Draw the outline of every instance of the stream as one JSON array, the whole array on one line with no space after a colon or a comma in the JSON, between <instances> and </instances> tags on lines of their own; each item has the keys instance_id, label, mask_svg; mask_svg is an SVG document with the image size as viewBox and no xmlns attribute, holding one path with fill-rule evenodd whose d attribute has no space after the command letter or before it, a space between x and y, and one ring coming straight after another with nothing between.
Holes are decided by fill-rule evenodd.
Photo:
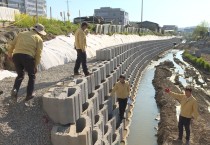
<instances>
[{"instance_id":1,"label":"stream","mask_svg":"<svg viewBox=\"0 0 210 145\"><path fill-rule=\"evenodd\" d=\"M143 71L140 82L136 99L136 102L134 107L132 120L130 128L130 133L128 139L128 144L131 145L157 145L157 138L156 136L158 124L159 112L155 99L155 90L153 86L152 81L154 77L155 70L155 66L159 65L162 62L169 60L173 62L175 68L173 72L179 75L179 80L182 84L184 86L189 85L189 83L192 83L193 79L188 78L186 79L184 75L185 70L183 66L178 64L174 61L173 57L177 58L187 66L185 67L192 67L182 59L182 55L183 51L177 50L169 50L162 54L161 58L156 61L152 61L150 65ZM180 112L180 106L176 106L177 116L177 120ZM199 80L200 82L204 82L200 76L199 75ZM175 75L174 75L169 79L174 80Z\"/></svg>"}]
</instances>

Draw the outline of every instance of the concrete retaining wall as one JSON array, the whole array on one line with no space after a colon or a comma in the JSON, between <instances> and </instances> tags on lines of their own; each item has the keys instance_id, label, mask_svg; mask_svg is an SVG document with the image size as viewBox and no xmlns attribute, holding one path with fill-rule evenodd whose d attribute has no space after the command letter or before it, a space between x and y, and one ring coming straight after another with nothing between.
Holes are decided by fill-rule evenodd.
<instances>
[{"instance_id":1,"label":"concrete retaining wall","mask_svg":"<svg viewBox=\"0 0 210 145\"><path fill-rule=\"evenodd\" d=\"M52 128L51 135L53 145L106 145L118 145L122 142L126 143L126 138L129 132L130 117L132 116L132 112L133 106L127 106L125 115L127 119L126 119L121 122L119 120L119 107L115 97L110 97L110 91L118 79L121 74L125 75L131 86L131 90L130 94L131 98L135 99L137 90L137 86L140 74L152 59L162 52L173 47L173 42L178 40L176 39L172 39L168 40L150 41L142 42L138 42L120 45L103 49L96 52L96 59L102 62L91 68L93 74L87 77L80 78L76 78L70 83L66 87L62 86L51 88L47 93L43 95L43 107L51 119L58 125Z\"/></svg>"}]
</instances>

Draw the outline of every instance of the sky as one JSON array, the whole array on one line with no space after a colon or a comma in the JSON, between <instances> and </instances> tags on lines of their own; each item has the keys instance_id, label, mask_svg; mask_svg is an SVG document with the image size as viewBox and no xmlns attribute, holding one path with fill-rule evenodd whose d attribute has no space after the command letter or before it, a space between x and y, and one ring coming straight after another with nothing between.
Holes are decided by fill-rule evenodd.
<instances>
[{"instance_id":1,"label":"sky","mask_svg":"<svg viewBox=\"0 0 210 145\"><path fill-rule=\"evenodd\" d=\"M157 22L160 26L167 25L177 25L179 28L191 26L195 26L199 24L203 21L210 23L210 0L144 0L143 9L143 21L147 20L148 21ZM79 16L79 10L82 17L83 16L92 16L94 12L94 9L98 9L102 7L122 8L129 13L129 21L141 21L141 0L69 0L70 21L74 18ZM67 0L47 0L47 9L48 17L50 17L50 6L52 9L52 17L56 19L61 19L60 12L63 11L67 12Z\"/></svg>"}]
</instances>

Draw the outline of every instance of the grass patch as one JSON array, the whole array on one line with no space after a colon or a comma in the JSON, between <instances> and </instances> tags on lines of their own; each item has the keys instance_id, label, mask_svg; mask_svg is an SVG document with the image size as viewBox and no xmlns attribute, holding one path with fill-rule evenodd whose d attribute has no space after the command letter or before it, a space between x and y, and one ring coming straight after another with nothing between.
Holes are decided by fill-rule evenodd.
<instances>
[{"instance_id":1,"label":"grass patch","mask_svg":"<svg viewBox=\"0 0 210 145\"><path fill-rule=\"evenodd\" d=\"M204 70L208 72L210 72L210 65L207 61L203 60L205 59L201 57L199 58L197 57L192 55L186 51L183 53L183 57L190 61L191 63L195 65L199 68Z\"/></svg>"},{"instance_id":2,"label":"grass patch","mask_svg":"<svg viewBox=\"0 0 210 145\"><path fill-rule=\"evenodd\" d=\"M54 35L65 35L71 32L75 32L79 25L71 23L72 22L66 22L64 23L63 21L52 19L48 19L45 17L39 17L38 21L45 26L47 34L48 33L50 33ZM36 23L36 19L35 17L24 14L19 14L21 15L16 15L14 25L23 28L29 28L33 27Z\"/></svg>"}]
</instances>

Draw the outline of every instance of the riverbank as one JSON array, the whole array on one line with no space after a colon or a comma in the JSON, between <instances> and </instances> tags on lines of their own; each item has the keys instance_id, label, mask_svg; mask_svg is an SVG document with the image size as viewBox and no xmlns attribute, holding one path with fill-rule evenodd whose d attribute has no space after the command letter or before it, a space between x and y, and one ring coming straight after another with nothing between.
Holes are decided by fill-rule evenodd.
<instances>
[{"instance_id":1,"label":"riverbank","mask_svg":"<svg viewBox=\"0 0 210 145\"><path fill-rule=\"evenodd\" d=\"M174 68L173 69L174 65L172 62L165 62L156 67L155 76L153 82L156 92L156 96L155 98L160 110L160 122L158 126L159 129L157 135L158 139L158 143L159 145L163 145L170 144L174 145L178 144L173 139L177 139L178 133L178 129L177 125L178 123L176 115L177 115L177 110L176 106L180 105L168 95L164 93L164 89L165 87L169 87L172 91L179 93L181 93L182 84L180 82L176 83L177 81L173 79L174 83L169 79L173 75L175 75ZM210 143L210 126L209 122L210 118L210 114L208 110L209 105L208 103L210 100L209 96L206 91L202 88L196 87L193 91L193 96L197 99L199 106L199 111L200 115L198 119L198 120L193 121L192 126L191 133L191 145L209 145ZM188 75L188 77L193 77L193 74L197 73L192 71L194 71L194 70L190 69L192 70L184 73L185 76ZM193 84L196 86L197 82L196 84ZM186 65L185 68L187 67Z\"/></svg>"}]
</instances>

